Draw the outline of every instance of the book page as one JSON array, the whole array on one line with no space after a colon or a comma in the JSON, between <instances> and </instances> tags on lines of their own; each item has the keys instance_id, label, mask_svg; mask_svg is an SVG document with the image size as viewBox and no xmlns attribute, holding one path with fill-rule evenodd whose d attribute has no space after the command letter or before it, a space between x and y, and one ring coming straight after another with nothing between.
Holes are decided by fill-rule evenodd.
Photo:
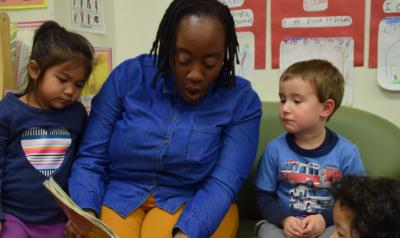
<instances>
[{"instance_id":1,"label":"book page","mask_svg":"<svg viewBox=\"0 0 400 238\"><path fill-rule=\"evenodd\" d=\"M78 229L82 234L86 234L84 238L119 238L108 226L98 219L96 217L92 216L80 208L63 190L56 182L51 176L48 180L44 181L44 185L53 196L70 221L76 225Z\"/></svg>"}]
</instances>

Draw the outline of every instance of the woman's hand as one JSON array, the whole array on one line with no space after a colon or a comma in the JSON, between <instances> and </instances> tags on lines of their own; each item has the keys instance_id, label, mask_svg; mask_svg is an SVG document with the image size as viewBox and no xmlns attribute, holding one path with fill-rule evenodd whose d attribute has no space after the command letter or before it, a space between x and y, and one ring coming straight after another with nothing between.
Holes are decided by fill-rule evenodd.
<instances>
[{"instance_id":1,"label":"woman's hand","mask_svg":"<svg viewBox=\"0 0 400 238\"><path fill-rule=\"evenodd\" d=\"M181 231L179 231L175 233L174 238L188 238L188 236L184 233Z\"/></svg>"}]
</instances>

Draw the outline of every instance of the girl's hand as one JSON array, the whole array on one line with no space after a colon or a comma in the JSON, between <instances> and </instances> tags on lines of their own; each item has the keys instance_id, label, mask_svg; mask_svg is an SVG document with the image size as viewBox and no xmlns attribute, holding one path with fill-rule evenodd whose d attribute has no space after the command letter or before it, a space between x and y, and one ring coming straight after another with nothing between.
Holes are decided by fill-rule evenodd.
<instances>
[{"instance_id":1,"label":"girl's hand","mask_svg":"<svg viewBox=\"0 0 400 238\"><path fill-rule=\"evenodd\" d=\"M64 237L67 238L81 238L85 237L83 235L79 233L79 231L73 223L69 220L66 224L65 226L64 233ZM95 213L88 211L86 212L92 216L96 217Z\"/></svg>"},{"instance_id":2,"label":"girl's hand","mask_svg":"<svg viewBox=\"0 0 400 238\"><path fill-rule=\"evenodd\" d=\"M64 233L64 238L83 238L83 236L81 236L78 232L78 231L75 227L73 223L69 220L66 224L65 226Z\"/></svg>"}]
</instances>

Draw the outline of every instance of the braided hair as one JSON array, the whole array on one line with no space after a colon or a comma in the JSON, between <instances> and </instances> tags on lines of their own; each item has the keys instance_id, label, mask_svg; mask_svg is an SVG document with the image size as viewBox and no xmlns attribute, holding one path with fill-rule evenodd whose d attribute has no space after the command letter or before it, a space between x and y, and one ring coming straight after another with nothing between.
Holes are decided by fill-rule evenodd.
<instances>
[{"instance_id":1,"label":"braided hair","mask_svg":"<svg viewBox=\"0 0 400 238\"><path fill-rule=\"evenodd\" d=\"M238 49L239 45L237 39L233 18L228 7L216 0L174 0L169 6L164 14L159 26L156 36L149 54L154 55L154 60L153 64L158 69L153 79L154 84L156 79L160 74L165 80L170 72L171 59L173 59L175 54L176 29L181 19L186 16L190 16L194 15L199 16L209 16L214 17L219 20L224 27L225 31L225 49L223 66L218 80L223 80L222 83L229 88L234 87L235 83L235 63L239 63L238 56Z\"/></svg>"}]
</instances>

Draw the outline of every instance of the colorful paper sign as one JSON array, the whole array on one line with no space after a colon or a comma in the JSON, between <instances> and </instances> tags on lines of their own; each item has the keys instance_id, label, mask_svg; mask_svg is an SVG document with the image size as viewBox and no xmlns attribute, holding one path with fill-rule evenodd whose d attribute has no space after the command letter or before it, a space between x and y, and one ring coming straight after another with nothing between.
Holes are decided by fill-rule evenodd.
<instances>
[{"instance_id":1,"label":"colorful paper sign","mask_svg":"<svg viewBox=\"0 0 400 238\"><path fill-rule=\"evenodd\" d=\"M365 0L352 0L350 5L349 0L271 0L271 35L272 43L271 48L272 64L272 68L279 68L279 51L281 42L288 38L307 37L307 38L322 37L352 37L354 41L354 66L363 66L364 30Z\"/></svg>"},{"instance_id":2,"label":"colorful paper sign","mask_svg":"<svg viewBox=\"0 0 400 238\"><path fill-rule=\"evenodd\" d=\"M266 0L218 0L230 8L235 22L236 32L250 32L253 34L255 42L254 43L255 60L254 65L255 69L265 69L266 49ZM247 41L245 39L241 41Z\"/></svg>"},{"instance_id":3,"label":"colorful paper sign","mask_svg":"<svg viewBox=\"0 0 400 238\"><path fill-rule=\"evenodd\" d=\"M369 48L369 62L368 66L371 68L377 67L377 58L378 42L377 42L379 30L379 26L385 17L400 17L400 0L371 0L371 16L370 25Z\"/></svg>"}]
</instances>

